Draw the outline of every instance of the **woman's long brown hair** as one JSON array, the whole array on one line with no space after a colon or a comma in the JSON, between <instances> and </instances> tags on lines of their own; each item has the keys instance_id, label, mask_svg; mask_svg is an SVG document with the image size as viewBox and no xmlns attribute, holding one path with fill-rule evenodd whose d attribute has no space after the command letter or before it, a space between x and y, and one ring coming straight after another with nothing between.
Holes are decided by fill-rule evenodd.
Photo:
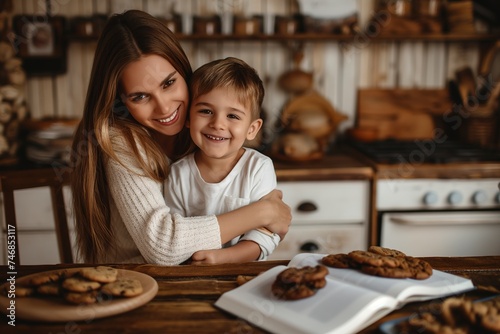
<instances>
[{"instance_id":1,"label":"woman's long brown hair","mask_svg":"<svg viewBox=\"0 0 500 334\"><path fill-rule=\"evenodd\" d=\"M123 69L130 63L139 59L143 55L154 54L164 57L188 83L193 71L182 48L172 33L161 21L142 11L132 10L110 17L101 35L97 45L82 118L73 139L71 163L72 170L71 185L79 255L83 261L90 263L98 263L103 261L112 244L112 231L110 225L110 195L105 168L106 159L114 159L120 162L113 150L110 138L109 127L117 128L124 136L130 149L135 155L146 176L161 181L167 176L168 164L161 148L152 138L151 133L132 118L121 101L120 96L120 81ZM177 154L182 154L188 147L188 131L183 131L178 136ZM145 162L139 153L139 147L144 148L148 155Z\"/></svg>"}]
</instances>

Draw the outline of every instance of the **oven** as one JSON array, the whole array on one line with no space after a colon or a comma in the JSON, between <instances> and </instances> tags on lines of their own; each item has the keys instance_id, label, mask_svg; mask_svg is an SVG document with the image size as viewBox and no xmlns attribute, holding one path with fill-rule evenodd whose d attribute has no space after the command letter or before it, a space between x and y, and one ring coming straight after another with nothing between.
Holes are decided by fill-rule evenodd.
<instances>
[{"instance_id":1,"label":"oven","mask_svg":"<svg viewBox=\"0 0 500 334\"><path fill-rule=\"evenodd\" d=\"M500 192L498 186L500 179L463 180L457 179L446 180L426 179L401 179L397 180L377 180L376 202L380 241L381 246L400 250L413 256L467 256L500 255Z\"/></svg>"},{"instance_id":2,"label":"oven","mask_svg":"<svg viewBox=\"0 0 500 334\"><path fill-rule=\"evenodd\" d=\"M373 200L374 211L372 225L376 235L371 241L385 247L397 249L413 256L467 256L500 255L500 151L445 141L441 146L435 145L432 149L424 150L422 142L415 140L406 142L394 141L358 142L354 143L355 149L370 160L375 170Z\"/></svg>"}]
</instances>

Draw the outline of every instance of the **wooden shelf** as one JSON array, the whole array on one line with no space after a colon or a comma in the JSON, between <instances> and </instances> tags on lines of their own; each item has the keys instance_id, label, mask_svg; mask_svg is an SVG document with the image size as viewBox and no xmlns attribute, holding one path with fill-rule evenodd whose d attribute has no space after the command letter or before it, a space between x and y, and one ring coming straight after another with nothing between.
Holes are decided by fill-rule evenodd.
<instances>
[{"instance_id":1,"label":"wooden shelf","mask_svg":"<svg viewBox=\"0 0 500 334\"><path fill-rule=\"evenodd\" d=\"M418 41L423 42L469 42L473 43L482 42L492 42L500 40L500 34L439 34L397 35L382 35L373 36L360 34L356 35L345 35L303 33L292 35L230 35L218 34L212 35L190 34L175 34L180 41L205 42L327 42L366 43L389 42L414 42ZM70 42L96 42L98 38L85 38L70 36Z\"/></svg>"},{"instance_id":2,"label":"wooden shelf","mask_svg":"<svg viewBox=\"0 0 500 334\"><path fill-rule=\"evenodd\" d=\"M371 36L361 34L357 35L328 34L301 33L292 35L248 35L226 35L222 34L210 35L190 34L192 35L182 34L176 34L179 40L196 41L260 41L319 41L317 42L326 41L359 41L361 40L365 42L372 41L376 42L381 41L393 41L397 42L410 41L448 42L469 42L494 41L500 39L500 34L429 34L407 35L382 35Z\"/></svg>"},{"instance_id":3,"label":"wooden shelf","mask_svg":"<svg viewBox=\"0 0 500 334\"><path fill-rule=\"evenodd\" d=\"M291 42L295 41L302 42L361 42L365 43L374 42L410 42L414 41L433 42L490 42L500 40L500 34L448 34L444 33L436 34L394 35L395 34L387 35L382 34L373 36L363 34L352 35L336 34L326 34L304 33L289 35L278 35L280 34L268 35L263 34L255 35L236 35L216 34L212 35L194 34L180 34L175 34L179 40L183 41L206 42L221 42L225 41L248 42L267 42ZM72 36L69 40L79 42L95 42L97 38L80 38Z\"/></svg>"}]
</instances>

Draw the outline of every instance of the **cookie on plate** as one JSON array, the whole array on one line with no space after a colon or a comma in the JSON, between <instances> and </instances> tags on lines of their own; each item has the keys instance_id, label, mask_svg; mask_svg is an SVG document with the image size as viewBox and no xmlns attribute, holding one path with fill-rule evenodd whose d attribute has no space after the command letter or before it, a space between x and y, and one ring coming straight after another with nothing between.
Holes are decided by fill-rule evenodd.
<instances>
[{"instance_id":1,"label":"cookie on plate","mask_svg":"<svg viewBox=\"0 0 500 334\"><path fill-rule=\"evenodd\" d=\"M66 278L62 283L62 287L67 290L69 291L76 292L88 292L99 289L101 287L101 283L93 281L91 281L85 278L78 276L73 276L75 277Z\"/></svg>"},{"instance_id":2,"label":"cookie on plate","mask_svg":"<svg viewBox=\"0 0 500 334\"><path fill-rule=\"evenodd\" d=\"M142 294L143 290L141 282L136 279L119 278L114 282L106 284L102 286L101 291L104 294L108 294L113 296L128 297L133 297Z\"/></svg>"},{"instance_id":3,"label":"cookie on plate","mask_svg":"<svg viewBox=\"0 0 500 334\"><path fill-rule=\"evenodd\" d=\"M69 291L64 294L64 299L68 302L72 304L86 304L84 305L93 304L97 302L98 291L83 292L75 292Z\"/></svg>"},{"instance_id":4,"label":"cookie on plate","mask_svg":"<svg viewBox=\"0 0 500 334\"><path fill-rule=\"evenodd\" d=\"M95 266L97 267L82 268L79 272L81 276L89 280L98 282L103 283L110 283L116 281L118 272L118 270L114 268L107 266Z\"/></svg>"},{"instance_id":5,"label":"cookie on plate","mask_svg":"<svg viewBox=\"0 0 500 334\"><path fill-rule=\"evenodd\" d=\"M48 283L52 282L56 282L60 280L63 271L58 271L60 272L52 272L36 274L28 280L27 284L31 286L37 286Z\"/></svg>"},{"instance_id":6,"label":"cookie on plate","mask_svg":"<svg viewBox=\"0 0 500 334\"><path fill-rule=\"evenodd\" d=\"M44 295L57 296L61 294L62 290L60 284L57 282L50 282L38 286L36 289L37 293Z\"/></svg>"},{"instance_id":7,"label":"cookie on plate","mask_svg":"<svg viewBox=\"0 0 500 334\"><path fill-rule=\"evenodd\" d=\"M34 295L36 292L36 288L34 287L21 285L17 285L15 289L15 296L18 297L28 297ZM5 295L7 295L7 291L5 291Z\"/></svg>"}]
</instances>

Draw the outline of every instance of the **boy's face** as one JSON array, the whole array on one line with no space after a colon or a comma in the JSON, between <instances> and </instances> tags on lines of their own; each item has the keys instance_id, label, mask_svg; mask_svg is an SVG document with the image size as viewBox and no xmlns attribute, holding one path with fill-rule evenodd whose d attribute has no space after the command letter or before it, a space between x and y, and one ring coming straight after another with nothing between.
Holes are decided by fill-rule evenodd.
<instances>
[{"instance_id":1,"label":"boy's face","mask_svg":"<svg viewBox=\"0 0 500 334\"><path fill-rule=\"evenodd\" d=\"M262 119L253 120L252 113L249 107L242 104L238 99L234 90L230 88L216 88L208 93L200 96L192 101L190 109L190 117L187 125L190 129L190 133L194 142L205 155L214 158L224 158L236 156L246 140L253 140L262 126Z\"/></svg>"}]
</instances>

